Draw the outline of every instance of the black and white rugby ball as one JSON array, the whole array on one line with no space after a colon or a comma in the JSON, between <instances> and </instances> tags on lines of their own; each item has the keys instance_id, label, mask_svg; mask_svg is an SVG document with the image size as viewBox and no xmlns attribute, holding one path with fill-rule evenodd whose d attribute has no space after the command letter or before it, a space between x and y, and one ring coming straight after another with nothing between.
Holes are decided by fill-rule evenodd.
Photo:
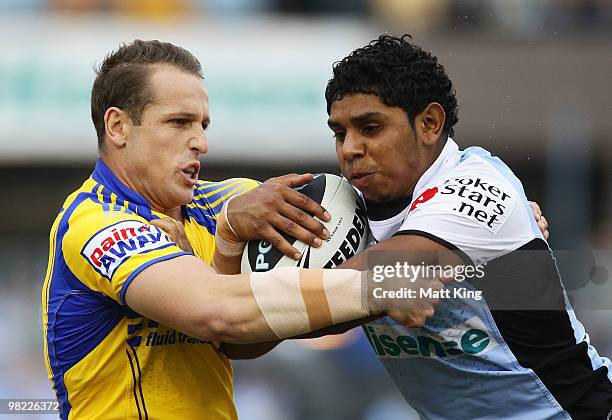
<instances>
[{"instance_id":1,"label":"black and white rugby ball","mask_svg":"<svg viewBox=\"0 0 612 420\"><path fill-rule=\"evenodd\" d=\"M330 238L324 242L319 248L315 248L301 242L287 235L283 236L302 253L301 259L297 261L285 256L265 240L253 240L248 242L242 257L241 269L243 273L266 271L276 267L332 268L342 263L366 247L368 236L368 227L365 210L360 197L349 183L344 179L338 176L330 174L317 174L311 182L296 189L324 207L332 216L331 220L323 223L330 233Z\"/></svg>"}]
</instances>

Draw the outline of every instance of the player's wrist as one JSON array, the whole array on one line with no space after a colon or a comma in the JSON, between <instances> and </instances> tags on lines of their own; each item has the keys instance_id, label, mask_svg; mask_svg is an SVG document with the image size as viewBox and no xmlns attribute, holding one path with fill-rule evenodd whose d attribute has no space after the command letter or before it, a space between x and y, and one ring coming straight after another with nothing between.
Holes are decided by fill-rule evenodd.
<instances>
[{"instance_id":1,"label":"player's wrist","mask_svg":"<svg viewBox=\"0 0 612 420\"><path fill-rule=\"evenodd\" d=\"M215 235L215 246L217 251L223 255L231 257L242 255L246 242L238 237L238 236L230 224L227 213L228 211L228 207L232 197L227 202L226 200L218 217Z\"/></svg>"},{"instance_id":2,"label":"player's wrist","mask_svg":"<svg viewBox=\"0 0 612 420\"><path fill-rule=\"evenodd\" d=\"M218 228L215 235L215 250L219 252L222 255L228 257L234 257L242 255L246 242L244 241L237 241L225 239L220 233Z\"/></svg>"}]
</instances>

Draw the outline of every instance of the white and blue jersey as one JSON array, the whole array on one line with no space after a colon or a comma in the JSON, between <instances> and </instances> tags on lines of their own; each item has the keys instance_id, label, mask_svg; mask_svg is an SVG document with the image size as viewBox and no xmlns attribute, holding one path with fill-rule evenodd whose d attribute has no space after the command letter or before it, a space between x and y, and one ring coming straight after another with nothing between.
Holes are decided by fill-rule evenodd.
<instances>
[{"instance_id":1,"label":"white and blue jersey","mask_svg":"<svg viewBox=\"0 0 612 420\"><path fill-rule=\"evenodd\" d=\"M473 419L477 418L530 419L605 419L612 408L612 369L610 360L597 354L583 326L576 318L561 284L552 253L537 226L520 182L503 162L482 148L474 147L461 151L452 139L448 139L442 153L416 184L411 205L389 219L369 221L372 234L377 241L404 234L425 236L453 250L471 264L484 266L484 277L461 283L453 282L447 288L482 289L484 298L460 297L441 299L434 316L421 328L405 328L387 317L363 326L370 343L408 403L427 419Z\"/></svg>"}]
</instances>

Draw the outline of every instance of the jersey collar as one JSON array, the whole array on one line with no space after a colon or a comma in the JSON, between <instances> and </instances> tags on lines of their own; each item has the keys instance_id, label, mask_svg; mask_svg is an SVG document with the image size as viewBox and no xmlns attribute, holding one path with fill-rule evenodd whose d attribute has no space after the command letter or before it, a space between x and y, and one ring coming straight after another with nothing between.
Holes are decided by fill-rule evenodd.
<instances>
[{"instance_id":1,"label":"jersey collar","mask_svg":"<svg viewBox=\"0 0 612 420\"><path fill-rule=\"evenodd\" d=\"M442 172L456 164L459 159L459 147L453 139L449 137L441 153L434 162L424 173L419 179L413 191L413 198L422 188L428 184Z\"/></svg>"},{"instance_id":2,"label":"jersey collar","mask_svg":"<svg viewBox=\"0 0 612 420\"><path fill-rule=\"evenodd\" d=\"M97 182L105 187L118 196L118 197L136 205L145 207L150 210L151 208L150 204L143 196L129 188L119 180L103 161L99 159L96 163L95 168L92 174L92 178Z\"/></svg>"}]
</instances>

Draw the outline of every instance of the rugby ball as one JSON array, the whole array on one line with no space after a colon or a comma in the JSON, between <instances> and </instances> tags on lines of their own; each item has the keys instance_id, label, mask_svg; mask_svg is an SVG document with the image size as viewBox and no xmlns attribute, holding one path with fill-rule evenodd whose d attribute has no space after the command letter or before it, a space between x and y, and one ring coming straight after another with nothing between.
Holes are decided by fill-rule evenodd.
<instances>
[{"instance_id":1,"label":"rugby ball","mask_svg":"<svg viewBox=\"0 0 612 420\"><path fill-rule=\"evenodd\" d=\"M365 249L369 234L365 210L360 197L349 183L341 177L331 174L317 174L311 182L296 189L324 207L331 215L331 221L323 223L330 233L330 238L324 242L319 248L315 248L301 242L287 235L283 235L291 244L301 252L302 258L298 261L285 256L265 240L256 240L248 241L243 253L241 267L242 273L246 273L266 271L276 267L332 268L342 263L359 252Z\"/></svg>"}]
</instances>

